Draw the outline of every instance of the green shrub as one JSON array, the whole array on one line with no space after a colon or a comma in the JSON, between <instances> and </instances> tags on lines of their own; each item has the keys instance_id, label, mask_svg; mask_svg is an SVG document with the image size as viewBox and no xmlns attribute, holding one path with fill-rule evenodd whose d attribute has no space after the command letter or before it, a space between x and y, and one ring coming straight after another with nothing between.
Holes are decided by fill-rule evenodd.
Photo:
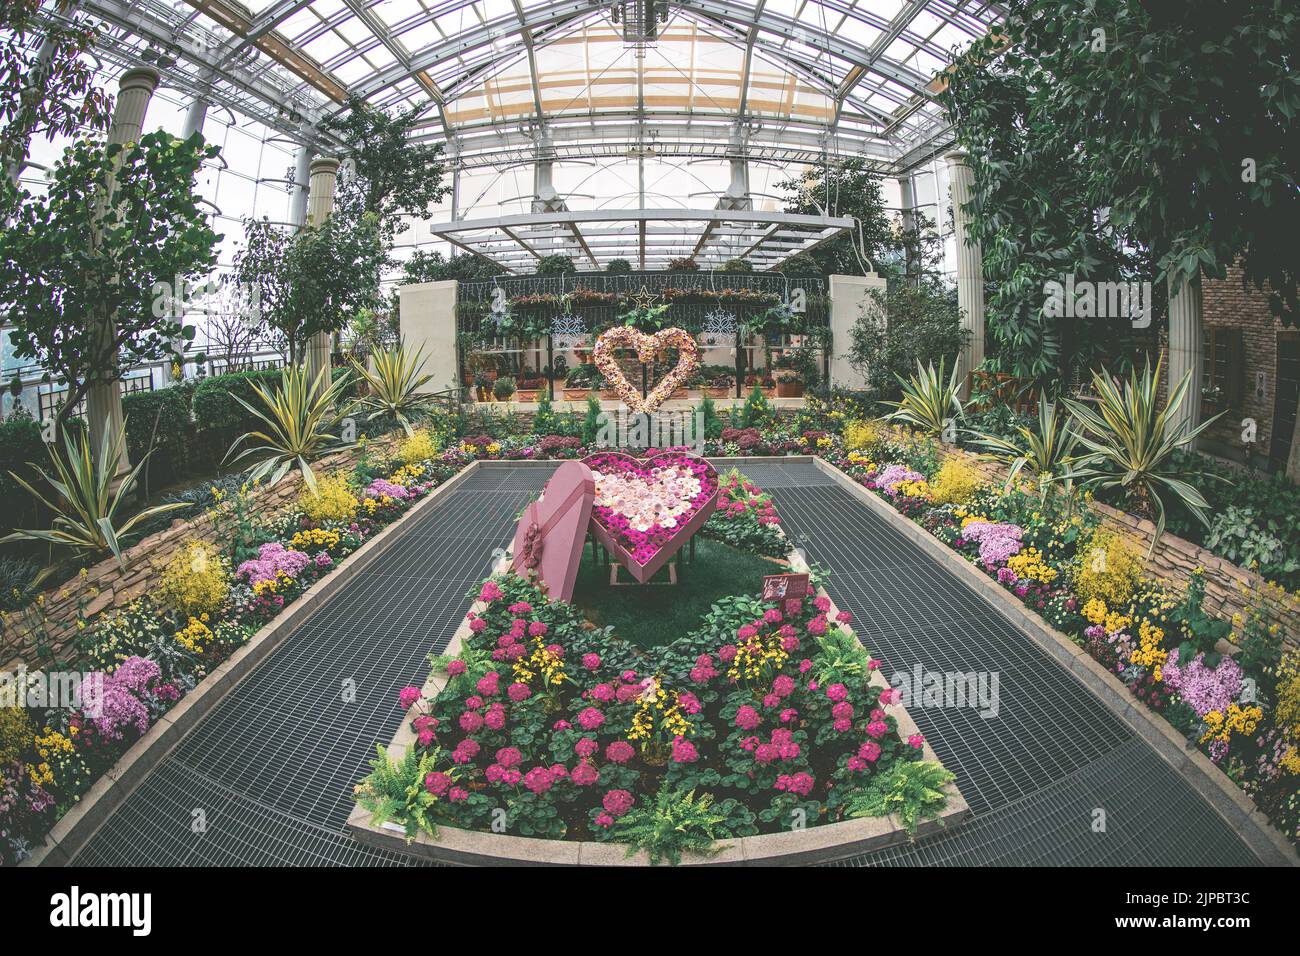
<instances>
[{"instance_id":1,"label":"green shrub","mask_svg":"<svg viewBox=\"0 0 1300 956\"><path fill-rule=\"evenodd\" d=\"M10 471L30 482L36 479L36 473L27 463L43 463L47 458L39 424L21 407L14 414L0 422L0 497L5 503L0 523L0 535L16 527L32 526L37 519L35 501L11 478Z\"/></svg>"},{"instance_id":2,"label":"green shrub","mask_svg":"<svg viewBox=\"0 0 1300 956\"><path fill-rule=\"evenodd\" d=\"M150 489L165 485L189 473L194 464L194 430L190 411L196 383L186 382L153 391L132 393L122 396L123 411L126 418L126 439L129 458L133 462L139 462L153 449L142 476L143 492L147 495Z\"/></svg>"},{"instance_id":3,"label":"green shrub","mask_svg":"<svg viewBox=\"0 0 1300 956\"><path fill-rule=\"evenodd\" d=\"M617 258L610 261L607 265L606 272L610 274L629 274L632 270L631 264L628 260L621 258Z\"/></svg>"},{"instance_id":4,"label":"green shrub","mask_svg":"<svg viewBox=\"0 0 1300 956\"><path fill-rule=\"evenodd\" d=\"M35 594L34 582L40 570L40 566L37 562L24 558L4 556L0 558L0 610L13 610L26 606Z\"/></svg>"},{"instance_id":5,"label":"green shrub","mask_svg":"<svg viewBox=\"0 0 1300 956\"><path fill-rule=\"evenodd\" d=\"M560 254L543 256L537 263L536 274L544 276L561 275L570 275L576 273L576 267L571 257Z\"/></svg>"},{"instance_id":6,"label":"green shrub","mask_svg":"<svg viewBox=\"0 0 1300 956\"><path fill-rule=\"evenodd\" d=\"M595 394L588 395L585 417L582 424L582 441L585 446L593 446L596 442L600 427L601 410L600 401Z\"/></svg>"}]
</instances>

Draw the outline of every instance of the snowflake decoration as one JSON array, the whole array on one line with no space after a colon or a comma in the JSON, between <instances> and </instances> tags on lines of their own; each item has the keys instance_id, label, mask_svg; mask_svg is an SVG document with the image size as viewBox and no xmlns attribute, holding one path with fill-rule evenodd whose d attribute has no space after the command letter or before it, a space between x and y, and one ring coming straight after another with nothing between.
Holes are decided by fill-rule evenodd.
<instances>
[{"instance_id":1,"label":"snowflake decoration","mask_svg":"<svg viewBox=\"0 0 1300 956\"><path fill-rule=\"evenodd\" d=\"M551 333L554 350L568 352L585 345L588 333L585 320L581 317L568 312L555 318L552 323Z\"/></svg>"},{"instance_id":2,"label":"snowflake decoration","mask_svg":"<svg viewBox=\"0 0 1300 956\"><path fill-rule=\"evenodd\" d=\"M703 323L702 334L709 340L708 344L717 344L719 340L733 339L737 330L737 319L736 314L719 308L705 314Z\"/></svg>"}]
</instances>

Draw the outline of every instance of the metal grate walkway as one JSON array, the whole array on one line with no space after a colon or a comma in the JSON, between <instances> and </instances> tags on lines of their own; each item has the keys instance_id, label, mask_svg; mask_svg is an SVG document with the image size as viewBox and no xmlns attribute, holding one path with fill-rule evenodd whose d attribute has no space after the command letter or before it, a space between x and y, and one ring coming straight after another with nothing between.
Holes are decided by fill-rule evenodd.
<instances>
[{"instance_id":1,"label":"metal grate walkway","mask_svg":"<svg viewBox=\"0 0 1300 956\"><path fill-rule=\"evenodd\" d=\"M850 861L850 865L1243 865L1257 862L1249 850L1188 784L1069 674L996 613L991 606L809 463L747 465L746 474L775 496L787 530L816 563L834 569L828 587L837 604L850 611L866 645L885 662L886 674L920 665L929 670L999 673L999 715L985 720L974 708L912 708L913 716L945 764L955 772L975 817L950 834ZM116 813L75 862L84 865L406 865L406 856L363 848L343 832L353 785L364 773L376 742L390 739L400 720L395 697L402 686L423 681L427 653L445 646L469 605L468 592L489 570L492 551L508 537L516 513L549 476L549 468L485 466L404 531L399 541L325 605L230 694ZM1094 812L1106 810L1106 831L1093 832ZM346 702L343 690L355 684L355 701Z\"/></svg>"}]
</instances>

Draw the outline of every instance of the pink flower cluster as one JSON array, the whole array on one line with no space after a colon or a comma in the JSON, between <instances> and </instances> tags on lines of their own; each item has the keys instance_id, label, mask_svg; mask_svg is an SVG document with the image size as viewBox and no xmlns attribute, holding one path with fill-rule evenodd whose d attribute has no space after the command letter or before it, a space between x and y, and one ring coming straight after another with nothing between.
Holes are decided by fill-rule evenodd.
<instances>
[{"instance_id":1,"label":"pink flower cluster","mask_svg":"<svg viewBox=\"0 0 1300 956\"><path fill-rule=\"evenodd\" d=\"M406 500L413 497L413 492L405 487L381 478L376 478L365 488L365 497L378 498L385 497L396 500Z\"/></svg>"},{"instance_id":2,"label":"pink flower cluster","mask_svg":"<svg viewBox=\"0 0 1300 956\"><path fill-rule=\"evenodd\" d=\"M909 469L905 466L900 464L890 464L878 473L871 483L878 489L893 497L897 495L897 486L904 481L919 481L924 480L924 475Z\"/></svg>"},{"instance_id":3,"label":"pink flower cluster","mask_svg":"<svg viewBox=\"0 0 1300 956\"><path fill-rule=\"evenodd\" d=\"M267 542L260 546L257 558L241 563L236 572L251 585L275 580L281 572L291 578L297 578L310 562L309 556L302 552L285 548L280 542Z\"/></svg>"},{"instance_id":4,"label":"pink flower cluster","mask_svg":"<svg viewBox=\"0 0 1300 956\"><path fill-rule=\"evenodd\" d=\"M979 543L979 556L986 569L991 571L1021 551L1022 545L1023 529L1016 525L1007 523L982 521L972 521L961 530L961 540Z\"/></svg>"}]
</instances>

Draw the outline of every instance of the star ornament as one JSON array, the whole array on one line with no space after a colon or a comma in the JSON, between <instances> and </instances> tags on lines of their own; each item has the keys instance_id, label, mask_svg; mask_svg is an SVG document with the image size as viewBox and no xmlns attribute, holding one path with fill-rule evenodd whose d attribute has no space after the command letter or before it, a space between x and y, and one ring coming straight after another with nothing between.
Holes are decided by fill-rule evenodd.
<instances>
[{"instance_id":1,"label":"star ornament","mask_svg":"<svg viewBox=\"0 0 1300 956\"><path fill-rule=\"evenodd\" d=\"M651 292L643 285L638 293L630 298L635 307L642 312L648 311L657 301L659 297Z\"/></svg>"}]
</instances>

